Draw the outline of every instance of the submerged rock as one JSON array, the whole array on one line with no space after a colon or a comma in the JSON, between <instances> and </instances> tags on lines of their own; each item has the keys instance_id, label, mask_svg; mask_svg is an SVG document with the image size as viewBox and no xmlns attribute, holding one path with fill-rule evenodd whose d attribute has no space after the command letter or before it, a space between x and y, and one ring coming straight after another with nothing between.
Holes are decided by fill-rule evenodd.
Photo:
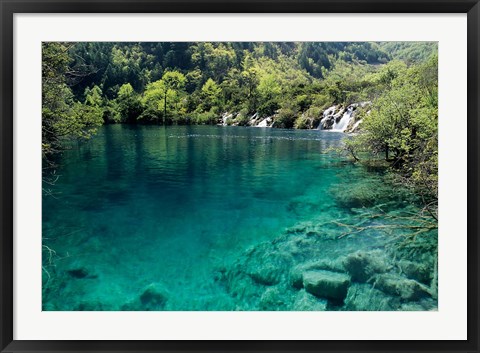
<instances>
[{"instance_id":1,"label":"submerged rock","mask_svg":"<svg viewBox=\"0 0 480 353\"><path fill-rule=\"evenodd\" d=\"M363 283L367 281L377 274L387 272L391 267L387 258L383 252L375 250L373 251L358 251L347 256L344 261L344 265L346 270L351 277L352 281Z\"/></svg>"},{"instance_id":2,"label":"submerged rock","mask_svg":"<svg viewBox=\"0 0 480 353\"><path fill-rule=\"evenodd\" d=\"M374 234L366 234L359 243L354 237L337 238L323 235L339 230L334 227L329 228L328 224L311 221L297 224L287 229L285 233L274 239L257 245L244 252L231 266L227 266L220 277L226 291L239 310L343 310L382 311L405 310L434 310L437 303L436 298L432 297L434 291L425 285L405 276L410 270L419 272L414 265L424 263L396 252L395 255L383 248L385 239ZM404 264L403 272L398 259L408 259ZM425 268L433 268L430 261L425 261Z\"/></svg>"},{"instance_id":3,"label":"submerged rock","mask_svg":"<svg viewBox=\"0 0 480 353\"><path fill-rule=\"evenodd\" d=\"M406 301L416 301L430 296L429 289L425 286L414 280L408 279L397 275L389 274L379 275L375 283L375 287L390 295L398 296L402 299Z\"/></svg>"},{"instance_id":4,"label":"submerged rock","mask_svg":"<svg viewBox=\"0 0 480 353\"><path fill-rule=\"evenodd\" d=\"M276 311L283 310L287 310L287 306L289 301L287 288L270 287L264 292L260 299L259 305L261 310Z\"/></svg>"},{"instance_id":5,"label":"submerged rock","mask_svg":"<svg viewBox=\"0 0 480 353\"><path fill-rule=\"evenodd\" d=\"M143 307L147 310L154 310L163 309L167 300L167 296L165 290L157 284L150 284L144 291L140 297L140 301Z\"/></svg>"},{"instance_id":6,"label":"submerged rock","mask_svg":"<svg viewBox=\"0 0 480 353\"><path fill-rule=\"evenodd\" d=\"M245 273L251 277L256 283L263 285L271 285L278 284L282 279L288 275L289 268L291 267L293 259L291 254L282 251L275 246L270 248L268 244L263 244L248 254L243 266Z\"/></svg>"},{"instance_id":7,"label":"submerged rock","mask_svg":"<svg viewBox=\"0 0 480 353\"><path fill-rule=\"evenodd\" d=\"M269 286L270 285L278 284L282 275L283 271L274 265L270 263L266 263L265 265L250 269L248 274L256 283Z\"/></svg>"},{"instance_id":8,"label":"submerged rock","mask_svg":"<svg viewBox=\"0 0 480 353\"><path fill-rule=\"evenodd\" d=\"M303 274L303 284L306 291L318 297L323 298L330 299L334 301L343 301L347 294L350 283L350 279L348 275L336 272L319 270L317 271L308 271Z\"/></svg>"},{"instance_id":9,"label":"submerged rock","mask_svg":"<svg viewBox=\"0 0 480 353\"><path fill-rule=\"evenodd\" d=\"M325 300L320 299L308 293L304 289L298 292L291 310L298 311L326 311L328 302Z\"/></svg>"},{"instance_id":10,"label":"submerged rock","mask_svg":"<svg viewBox=\"0 0 480 353\"><path fill-rule=\"evenodd\" d=\"M236 267L231 270L227 272L223 280L224 286L227 291L235 300L240 301L243 305L243 301L249 298L258 298L261 294L261 289L257 283L253 281L253 279L236 266ZM251 305L254 306L253 302Z\"/></svg>"},{"instance_id":11,"label":"submerged rock","mask_svg":"<svg viewBox=\"0 0 480 353\"><path fill-rule=\"evenodd\" d=\"M435 299L430 298L427 298L423 299L418 302L407 302L402 304L401 306L401 310L404 311L438 311L437 303Z\"/></svg>"},{"instance_id":12,"label":"submerged rock","mask_svg":"<svg viewBox=\"0 0 480 353\"><path fill-rule=\"evenodd\" d=\"M156 283L152 283L144 289L142 293L138 298L133 301L126 304L122 307L122 310L131 311L153 311L164 310L166 304L168 299L167 291L160 285Z\"/></svg>"},{"instance_id":13,"label":"submerged rock","mask_svg":"<svg viewBox=\"0 0 480 353\"><path fill-rule=\"evenodd\" d=\"M82 267L83 268L78 268L67 270L67 272L72 278L79 279L87 279L85 278L92 279L96 278L99 276L90 273L87 269Z\"/></svg>"},{"instance_id":14,"label":"submerged rock","mask_svg":"<svg viewBox=\"0 0 480 353\"><path fill-rule=\"evenodd\" d=\"M322 259L323 260L314 261L296 266L290 272L289 281L291 286L295 288L299 289L303 288L303 276L305 272L320 270L335 272L345 272L345 268L341 262L332 260Z\"/></svg>"},{"instance_id":15,"label":"submerged rock","mask_svg":"<svg viewBox=\"0 0 480 353\"><path fill-rule=\"evenodd\" d=\"M419 264L411 261L405 260L400 260L398 265L402 271L408 278L413 279L425 284L429 284L433 277L433 272L431 268L426 264Z\"/></svg>"},{"instance_id":16,"label":"submerged rock","mask_svg":"<svg viewBox=\"0 0 480 353\"><path fill-rule=\"evenodd\" d=\"M290 285L295 288L299 289L303 288L303 274L305 270L306 269L302 266L297 266L290 271L289 280Z\"/></svg>"},{"instance_id":17,"label":"submerged rock","mask_svg":"<svg viewBox=\"0 0 480 353\"><path fill-rule=\"evenodd\" d=\"M399 299L389 295L375 288L368 284L353 283L350 287L345 302L345 309L349 311L392 311L399 310L401 303Z\"/></svg>"}]
</instances>

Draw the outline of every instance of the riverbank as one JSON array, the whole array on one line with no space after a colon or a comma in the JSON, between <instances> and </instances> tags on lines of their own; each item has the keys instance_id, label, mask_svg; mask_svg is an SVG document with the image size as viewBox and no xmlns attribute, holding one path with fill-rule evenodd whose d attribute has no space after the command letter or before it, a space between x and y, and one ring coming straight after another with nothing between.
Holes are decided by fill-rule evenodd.
<instances>
[{"instance_id":1,"label":"riverbank","mask_svg":"<svg viewBox=\"0 0 480 353\"><path fill-rule=\"evenodd\" d=\"M270 116L266 116L262 115L257 112L250 114L243 112L224 112L220 114L210 113L204 113L195 115L179 117L174 117L175 124L169 118L165 122L159 118L147 120L138 120L137 124L151 125L207 125L230 126L239 126L269 128L277 128L307 130L324 130L336 132L355 133L359 131L361 123L366 115L370 114L371 102L366 101L364 102L345 104L337 104L318 111L314 114L310 113L304 113L299 116L290 114L286 114L280 110ZM106 120L106 124L115 123Z\"/></svg>"}]
</instances>

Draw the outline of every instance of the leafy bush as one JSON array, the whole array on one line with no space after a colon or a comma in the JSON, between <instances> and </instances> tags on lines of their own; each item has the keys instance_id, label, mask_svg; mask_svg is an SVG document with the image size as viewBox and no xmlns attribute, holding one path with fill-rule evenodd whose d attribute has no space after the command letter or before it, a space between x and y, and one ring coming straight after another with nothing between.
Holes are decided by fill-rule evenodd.
<instances>
[{"instance_id":1,"label":"leafy bush","mask_svg":"<svg viewBox=\"0 0 480 353\"><path fill-rule=\"evenodd\" d=\"M192 123L197 124L204 125L209 124L213 124L217 123L219 117L216 113L212 111L210 111L206 112L196 113L192 118Z\"/></svg>"},{"instance_id":2,"label":"leafy bush","mask_svg":"<svg viewBox=\"0 0 480 353\"><path fill-rule=\"evenodd\" d=\"M294 125L295 128L298 129L307 129L311 128L311 119L308 118L302 115L302 116L296 119Z\"/></svg>"},{"instance_id":3,"label":"leafy bush","mask_svg":"<svg viewBox=\"0 0 480 353\"><path fill-rule=\"evenodd\" d=\"M295 120L296 116L296 111L291 108L287 107L280 109L280 110L277 115L275 121L274 126L280 128L292 128L294 125Z\"/></svg>"}]
</instances>

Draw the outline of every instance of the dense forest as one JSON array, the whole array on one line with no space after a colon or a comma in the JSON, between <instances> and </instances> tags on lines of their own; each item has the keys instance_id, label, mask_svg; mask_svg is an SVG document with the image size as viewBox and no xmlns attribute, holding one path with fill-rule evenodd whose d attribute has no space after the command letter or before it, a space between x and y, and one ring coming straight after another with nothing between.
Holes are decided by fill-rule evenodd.
<instances>
[{"instance_id":1,"label":"dense forest","mask_svg":"<svg viewBox=\"0 0 480 353\"><path fill-rule=\"evenodd\" d=\"M42 71L43 75L43 153L47 156L61 149L62 141L67 138L87 138L102 124L121 123L144 124L217 124L228 114L225 125L248 125L252 117L272 117L272 127L305 129L318 127L326 109L334 105L345 107L353 103L368 102L368 106L357 109L355 120L363 122L355 131L360 133L346 143L346 152L357 161L378 156L392 166L406 183L420 189L428 204L436 199L437 139L437 44L428 42L330 42L306 43L270 42L132 43L105 43L101 42L69 43L43 43Z\"/></svg>"}]
</instances>

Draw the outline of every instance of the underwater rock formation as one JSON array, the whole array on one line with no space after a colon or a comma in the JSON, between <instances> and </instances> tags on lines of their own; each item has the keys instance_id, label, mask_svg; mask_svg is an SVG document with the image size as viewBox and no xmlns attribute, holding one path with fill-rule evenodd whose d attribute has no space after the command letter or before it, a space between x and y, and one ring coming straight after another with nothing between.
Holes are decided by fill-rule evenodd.
<instances>
[{"instance_id":1,"label":"underwater rock formation","mask_svg":"<svg viewBox=\"0 0 480 353\"><path fill-rule=\"evenodd\" d=\"M428 288L414 280L408 279L397 275L391 274L382 274L384 275L379 275L377 280L375 283L376 287L388 294L395 296L399 296L402 300L409 301L416 301L430 296Z\"/></svg>"},{"instance_id":2,"label":"underwater rock formation","mask_svg":"<svg viewBox=\"0 0 480 353\"><path fill-rule=\"evenodd\" d=\"M304 311L308 310L313 311L326 311L327 309L328 301L324 299L320 299L308 293L304 290L300 290L297 294L291 310L298 311Z\"/></svg>"},{"instance_id":3,"label":"underwater rock formation","mask_svg":"<svg viewBox=\"0 0 480 353\"><path fill-rule=\"evenodd\" d=\"M298 225L286 230L284 234L269 242L262 243L248 250L233 264L225 269L221 279L226 290L237 304L237 310L379 310L383 311L402 310L436 310L437 304L434 289L410 277L429 279L433 270L430 264L423 266L421 262L417 262L418 257L410 257L391 248L385 249L385 238L374 235L364 235L365 248L358 249L360 243L347 238L332 238L319 230L312 232L309 227Z\"/></svg>"},{"instance_id":4,"label":"underwater rock formation","mask_svg":"<svg viewBox=\"0 0 480 353\"><path fill-rule=\"evenodd\" d=\"M121 310L130 311L154 311L163 310L168 300L168 295L166 289L161 285L156 283L152 283L145 288L139 296L139 297L128 303L123 306Z\"/></svg>"},{"instance_id":5,"label":"underwater rock formation","mask_svg":"<svg viewBox=\"0 0 480 353\"><path fill-rule=\"evenodd\" d=\"M330 299L336 302L343 302L347 294L350 283L350 279L347 275L335 272L327 271L323 271L311 271L303 273L303 284L306 291L318 297L323 298Z\"/></svg>"},{"instance_id":6,"label":"underwater rock formation","mask_svg":"<svg viewBox=\"0 0 480 353\"><path fill-rule=\"evenodd\" d=\"M386 272L392 267L389 263L384 253L378 250L374 250L368 252L360 250L347 256L344 261L345 268L351 277L352 281L363 283L373 278L377 274Z\"/></svg>"},{"instance_id":7,"label":"underwater rock formation","mask_svg":"<svg viewBox=\"0 0 480 353\"><path fill-rule=\"evenodd\" d=\"M430 266L427 264L421 264L414 262L406 260L401 260L398 265L404 274L409 278L428 285L432 280L432 272Z\"/></svg>"}]
</instances>

